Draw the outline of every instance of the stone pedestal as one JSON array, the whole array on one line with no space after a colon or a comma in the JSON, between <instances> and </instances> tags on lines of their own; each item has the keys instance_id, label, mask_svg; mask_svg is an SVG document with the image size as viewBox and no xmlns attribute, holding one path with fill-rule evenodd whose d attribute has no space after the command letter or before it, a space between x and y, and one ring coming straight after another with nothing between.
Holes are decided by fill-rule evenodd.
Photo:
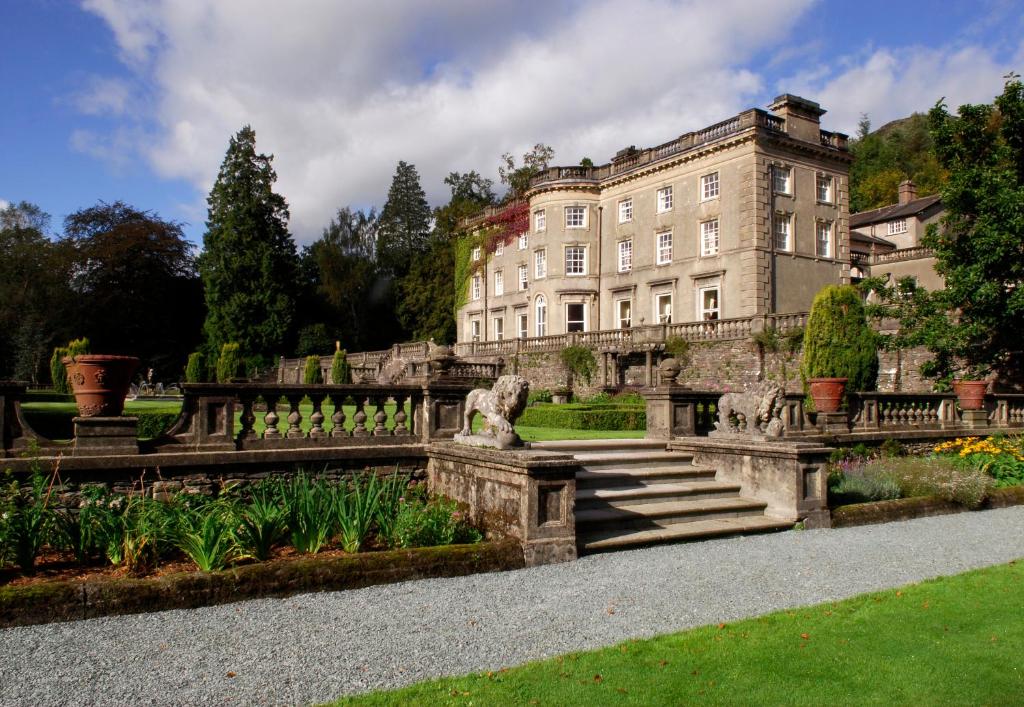
<instances>
[{"instance_id":1,"label":"stone pedestal","mask_svg":"<svg viewBox=\"0 0 1024 707\"><path fill-rule=\"evenodd\" d=\"M667 440L681 436L688 436L696 434L696 409L698 402L690 388L675 384L669 384L643 390L643 396L646 402L646 438Z\"/></svg>"},{"instance_id":2,"label":"stone pedestal","mask_svg":"<svg viewBox=\"0 0 1024 707\"><path fill-rule=\"evenodd\" d=\"M962 425L969 429L983 429L989 427L988 414L987 410L961 410L961 417Z\"/></svg>"},{"instance_id":3,"label":"stone pedestal","mask_svg":"<svg viewBox=\"0 0 1024 707\"><path fill-rule=\"evenodd\" d=\"M819 432L823 434L844 434L850 432L849 415L845 412L818 412L816 415L816 426Z\"/></svg>"},{"instance_id":4,"label":"stone pedestal","mask_svg":"<svg viewBox=\"0 0 1024 707\"><path fill-rule=\"evenodd\" d=\"M138 417L77 417L73 419L75 437L72 452L73 456L124 455L134 455L139 453L138 436Z\"/></svg>"},{"instance_id":5,"label":"stone pedestal","mask_svg":"<svg viewBox=\"0 0 1024 707\"><path fill-rule=\"evenodd\" d=\"M486 530L488 534L515 538L522 544L526 565L530 566L575 560L577 555L574 518L575 478L579 465L572 455L552 452L500 450L466 447L451 443L435 443L427 446L429 490L469 506L469 516L475 525Z\"/></svg>"}]
</instances>

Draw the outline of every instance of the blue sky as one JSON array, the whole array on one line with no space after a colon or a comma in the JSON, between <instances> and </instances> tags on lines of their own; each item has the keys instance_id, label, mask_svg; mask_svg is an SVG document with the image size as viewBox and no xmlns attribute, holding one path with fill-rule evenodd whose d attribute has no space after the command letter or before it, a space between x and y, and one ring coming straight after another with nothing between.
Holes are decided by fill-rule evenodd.
<instances>
[{"instance_id":1,"label":"blue sky","mask_svg":"<svg viewBox=\"0 0 1024 707\"><path fill-rule=\"evenodd\" d=\"M1024 74L1024 1L874 2L605 0L392 2L313 0L0 0L4 21L0 25L0 201L33 201L52 215L55 233L67 214L100 201L120 200L185 223L188 236L201 243L207 194L232 133L248 122L256 129L259 149L275 154L279 190L291 204L293 233L300 244L313 240L339 207L381 205L398 159L416 164L431 202L442 202L446 173L474 169L494 178L502 152L521 153L538 140L556 148L555 163L573 164L586 155L601 163L622 146L658 144L790 91L818 101L828 110L824 127L853 133L859 114L867 112L875 125L927 108L943 95L951 105L992 100L1010 69Z\"/></svg>"}]
</instances>

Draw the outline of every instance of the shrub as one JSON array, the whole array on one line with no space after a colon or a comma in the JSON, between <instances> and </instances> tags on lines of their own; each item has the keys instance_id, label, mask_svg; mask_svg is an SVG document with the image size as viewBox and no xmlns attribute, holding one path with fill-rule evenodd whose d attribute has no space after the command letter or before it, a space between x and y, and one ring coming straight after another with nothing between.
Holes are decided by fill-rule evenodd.
<instances>
[{"instance_id":1,"label":"shrub","mask_svg":"<svg viewBox=\"0 0 1024 707\"><path fill-rule=\"evenodd\" d=\"M685 368L689 364L690 358L690 343L682 337L678 336L669 336L664 343L664 353L678 361L681 367Z\"/></svg>"},{"instance_id":2,"label":"shrub","mask_svg":"<svg viewBox=\"0 0 1024 707\"><path fill-rule=\"evenodd\" d=\"M326 325L322 323L308 325L300 329L297 336L296 355L301 356L316 355L321 352L329 351L333 343L333 339L329 333Z\"/></svg>"},{"instance_id":3,"label":"shrub","mask_svg":"<svg viewBox=\"0 0 1024 707\"><path fill-rule=\"evenodd\" d=\"M224 383L228 382L232 379L238 377L241 373L241 367L242 363L239 344L235 343L225 343L222 347L220 355L217 364L217 382Z\"/></svg>"},{"instance_id":4,"label":"shrub","mask_svg":"<svg viewBox=\"0 0 1024 707\"><path fill-rule=\"evenodd\" d=\"M840 286L828 285L815 296L803 341L803 358L801 374L805 384L808 379L822 377L844 377L848 379L848 389L854 391L875 390L878 369L877 352L877 336L868 326L862 301L856 288L848 285Z\"/></svg>"},{"instance_id":5,"label":"shrub","mask_svg":"<svg viewBox=\"0 0 1024 707\"><path fill-rule=\"evenodd\" d=\"M847 459L839 462L834 466L829 478L829 499L832 506L897 499L901 497L901 489L899 483L890 475L865 465L861 462Z\"/></svg>"},{"instance_id":6,"label":"shrub","mask_svg":"<svg viewBox=\"0 0 1024 707\"><path fill-rule=\"evenodd\" d=\"M90 344L88 338L83 337L72 341L65 347L55 347L50 360L50 367L51 379L55 392L62 394L71 394L73 391L63 362L63 358L89 353Z\"/></svg>"},{"instance_id":7,"label":"shrub","mask_svg":"<svg viewBox=\"0 0 1024 707\"><path fill-rule=\"evenodd\" d=\"M467 524L455 502L440 497L427 500L414 497L407 499L401 499L390 543L394 547L404 548L479 542L481 538L479 531Z\"/></svg>"},{"instance_id":8,"label":"shrub","mask_svg":"<svg viewBox=\"0 0 1024 707\"><path fill-rule=\"evenodd\" d=\"M560 353L560 357L562 362L574 377L578 378L589 384L593 375L597 368L596 360L591 350L584 346L575 345L564 348Z\"/></svg>"},{"instance_id":9,"label":"shrub","mask_svg":"<svg viewBox=\"0 0 1024 707\"><path fill-rule=\"evenodd\" d=\"M34 571L35 561L40 551L49 538L55 519L54 511L49 505L50 497L48 479L42 472L38 465L38 460L33 458L28 490L21 490L14 480L6 487L0 500L0 538L15 562L25 574Z\"/></svg>"},{"instance_id":10,"label":"shrub","mask_svg":"<svg viewBox=\"0 0 1024 707\"><path fill-rule=\"evenodd\" d=\"M993 479L982 470L947 456L934 455L927 457L898 457L873 460L866 465L865 472L877 471L889 475L898 483L903 497L937 496L949 501L953 501L970 508L977 508L984 500L993 486Z\"/></svg>"},{"instance_id":11,"label":"shrub","mask_svg":"<svg viewBox=\"0 0 1024 707\"><path fill-rule=\"evenodd\" d=\"M321 373L319 356L311 355L306 357L305 367L304 371L303 382L308 385L317 384L321 382Z\"/></svg>"},{"instance_id":12,"label":"shrub","mask_svg":"<svg viewBox=\"0 0 1024 707\"><path fill-rule=\"evenodd\" d=\"M1024 438L1017 436L1006 437L997 436L984 439L974 437L960 438L937 445L934 449L935 453L951 454L976 468L989 474L993 479L996 487L1006 487L1024 484Z\"/></svg>"},{"instance_id":13,"label":"shrub","mask_svg":"<svg viewBox=\"0 0 1024 707\"><path fill-rule=\"evenodd\" d=\"M347 360L347 353L345 349L340 349L335 351L332 362L331 373L331 382L334 384L345 384L351 382L351 375L350 366Z\"/></svg>"},{"instance_id":14,"label":"shrub","mask_svg":"<svg viewBox=\"0 0 1024 707\"><path fill-rule=\"evenodd\" d=\"M336 523L340 531L340 541L342 548L347 552L358 552L369 535L372 524L379 514L379 509L382 497L383 484L375 473L368 472L353 478L347 489L340 489L335 498Z\"/></svg>"},{"instance_id":15,"label":"shrub","mask_svg":"<svg viewBox=\"0 0 1024 707\"><path fill-rule=\"evenodd\" d=\"M646 409L631 407L593 407L577 404L564 405L538 404L525 409L517 424L524 426L587 430L646 430Z\"/></svg>"},{"instance_id":16,"label":"shrub","mask_svg":"<svg viewBox=\"0 0 1024 707\"><path fill-rule=\"evenodd\" d=\"M202 352L194 352L189 355L185 371L185 381L188 383L200 383L205 381L206 377L206 364Z\"/></svg>"},{"instance_id":17,"label":"shrub","mask_svg":"<svg viewBox=\"0 0 1024 707\"><path fill-rule=\"evenodd\" d=\"M336 525L335 500L336 489L301 472L279 486L279 499L287 514L288 527L292 544L299 553L314 554L319 552L332 536Z\"/></svg>"}]
</instances>

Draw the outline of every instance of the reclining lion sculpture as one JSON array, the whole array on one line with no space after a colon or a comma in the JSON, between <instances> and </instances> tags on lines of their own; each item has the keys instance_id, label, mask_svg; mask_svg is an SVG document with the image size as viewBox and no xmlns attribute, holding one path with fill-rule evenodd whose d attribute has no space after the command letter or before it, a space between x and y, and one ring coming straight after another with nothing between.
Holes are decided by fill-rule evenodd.
<instances>
[{"instance_id":1,"label":"reclining lion sculpture","mask_svg":"<svg viewBox=\"0 0 1024 707\"><path fill-rule=\"evenodd\" d=\"M460 434L455 436L455 441L476 446L489 446L503 449L522 444L513 427L515 421L522 413L526 406L529 389L529 382L520 375L503 375L498 378L491 390L481 388L475 389L467 395L462 429ZM472 420L479 413L484 419L483 428L479 434L472 434Z\"/></svg>"},{"instance_id":2,"label":"reclining lion sculpture","mask_svg":"<svg viewBox=\"0 0 1024 707\"><path fill-rule=\"evenodd\" d=\"M782 386L769 381L762 381L751 390L735 393L726 393L720 397L717 408L718 420L715 424L716 431L723 434L737 434L744 432L753 436L782 437L784 425L781 416L785 403L785 392Z\"/></svg>"}]
</instances>

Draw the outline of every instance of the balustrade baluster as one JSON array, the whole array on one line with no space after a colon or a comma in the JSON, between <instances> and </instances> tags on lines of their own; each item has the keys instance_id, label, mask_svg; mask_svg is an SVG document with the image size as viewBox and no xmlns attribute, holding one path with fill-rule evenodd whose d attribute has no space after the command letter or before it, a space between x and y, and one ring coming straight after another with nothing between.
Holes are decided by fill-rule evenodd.
<instances>
[{"instance_id":1,"label":"balustrade baluster","mask_svg":"<svg viewBox=\"0 0 1024 707\"><path fill-rule=\"evenodd\" d=\"M334 407L334 411L331 418L333 425L329 435L333 438L350 436L345 429L344 425L346 418L343 408L344 395L331 395L330 398Z\"/></svg>"},{"instance_id":2,"label":"balustrade baluster","mask_svg":"<svg viewBox=\"0 0 1024 707\"><path fill-rule=\"evenodd\" d=\"M325 417L322 411L322 404L324 399L324 395L310 395L313 409L310 419L311 427L309 434L309 438L318 438L325 437L326 433L323 427Z\"/></svg>"},{"instance_id":3,"label":"balustrade baluster","mask_svg":"<svg viewBox=\"0 0 1024 707\"><path fill-rule=\"evenodd\" d=\"M401 395L393 396L396 403L396 411L394 417L395 426L392 434L398 436L410 435L410 431L406 425L407 416L404 407L407 396Z\"/></svg>"},{"instance_id":4,"label":"balustrade baluster","mask_svg":"<svg viewBox=\"0 0 1024 707\"><path fill-rule=\"evenodd\" d=\"M356 437L367 436L371 433L366 429L365 424L367 417L364 409L366 398L362 396L356 397L356 411L353 417L355 426L351 434Z\"/></svg>"},{"instance_id":5,"label":"balustrade baluster","mask_svg":"<svg viewBox=\"0 0 1024 707\"><path fill-rule=\"evenodd\" d=\"M388 417L384 409L386 396L375 396L373 401L376 405L376 411L373 417L375 424L372 434L375 436L383 436L389 434L385 424Z\"/></svg>"},{"instance_id":6,"label":"balustrade baluster","mask_svg":"<svg viewBox=\"0 0 1024 707\"><path fill-rule=\"evenodd\" d=\"M249 397L243 397L241 400L242 411L240 417L241 428L238 434L238 439L243 440L257 437L254 427L256 419L253 408L256 399Z\"/></svg>"},{"instance_id":7,"label":"balustrade baluster","mask_svg":"<svg viewBox=\"0 0 1024 707\"><path fill-rule=\"evenodd\" d=\"M290 411L287 418L289 425L286 435L287 438L301 438L305 436L301 428L302 415L299 408L302 396L290 395L288 399L290 406Z\"/></svg>"},{"instance_id":8,"label":"balustrade baluster","mask_svg":"<svg viewBox=\"0 0 1024 707\"><path fill-rule=\"evenodd\" d=\"M266 398L267 411L264 418L266 427L263 437L266 439L276 439L281 437L281 434L277 427L279 420L276 410L277 403L277 399L271 395Z\"/></svg>"}]
</instances>

